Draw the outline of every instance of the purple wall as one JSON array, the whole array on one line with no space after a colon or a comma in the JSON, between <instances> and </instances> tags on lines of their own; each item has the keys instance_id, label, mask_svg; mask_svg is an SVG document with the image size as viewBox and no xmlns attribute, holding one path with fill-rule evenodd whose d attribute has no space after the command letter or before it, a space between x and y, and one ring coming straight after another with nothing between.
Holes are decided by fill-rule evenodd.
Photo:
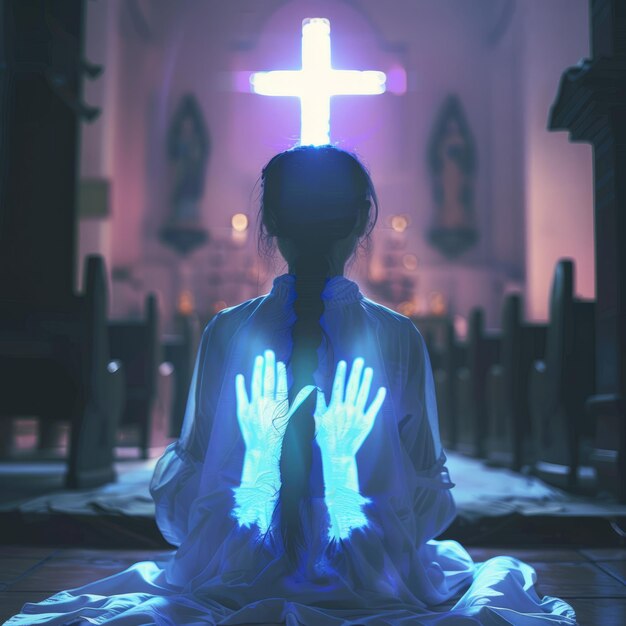
<instances>
[{"instance_id":1,"label":"purple wall","mask_svg":"<svg viewBox=\"0 0 626 626\"><path fill-rule=\"evenodd\" d=\"M584 297L595 297L594 265L592 156L590 145L569 143L567 132L546 132L548 112L555 99L557 88L562 72L589 54L588 2L572 2L568 0L551 0L545 3L535 0L524 4L520 19L524 36L522 45L524 100L524 161L526 209L526 233L527 315L533 319L548 319L548 298L554 265L559 258L570 257L576 261L577 293Z\"/></svg>"},{"instance_id":2,"label":"purple wall","mask_svg":"<svg viewBox=\"0 0 626 626\"><path fill-rule=\"evenodd\" d=\"M322 16L331 19L334 67L384 70L403 67L408 77L408 92L371 97L339 97L332 102L332 140L359 153L370 168L381 200L381 218L374 241L372 267L380 268L389 238L419 259L417 270L398 269L413 281L412 304L426 312L436 293L442 293L449 313L463 320L474 305L485 306L489 326L498 325L502 295L513 288L527 291L529 315L541 318L547 309L547 287L556 257L566 254L577 258L581 294L592 294L591 169L587 147L568 144L565 134L547 133L546 119L562 70L588 51L586 0L475 0L397 0L381 3L374 0L210 3L200 0L141 3L144 15L132 15L124 2L106 2L108 19L102 19L102 3L89 3L88 47L107 61L106 89L99 96L106 111L99 129L84 134L83 174L109 177L112 187L111 218L97 222L82 220L81 249L104 251L110 266L128 268L137 279L134 284L114 282L113 311L115 315L135 314L143 291L156 288L162 293L166 319L170 321L180 288L193 289L200 312L206 315L218 300L231 305L265 290L274 274L285 271L280 262L270 268L258 260L253 232L243 241L234 239L229 218L238 211L256 216L255 184L263 164L275 153L293 144L299 130L299 105L295 99L263 97L240 90L241 79L254 70L299 68L300 58L300 24L304 17ZM426 158L427 144L439 106L451 92L461 99L477 145L476 207L480 241L456 262L448 261L426 241L434 210ZM171 116L182 94L192 90L202 107L213 142L201 215L213 241L183 265L158 241L158 231L167 216L171 172L165 152L165 137ZM368 293L368 265L363 258L350 272ZM407 215L410 227L400 235L393 233L388 220L395 214Z\"/></svg>"}]
</instances>

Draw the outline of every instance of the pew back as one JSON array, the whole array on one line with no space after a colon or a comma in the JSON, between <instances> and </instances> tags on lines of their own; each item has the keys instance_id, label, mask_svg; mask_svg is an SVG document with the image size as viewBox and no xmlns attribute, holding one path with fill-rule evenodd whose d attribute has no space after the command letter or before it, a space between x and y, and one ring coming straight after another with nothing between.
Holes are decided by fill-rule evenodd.
<instances>
[{"instance_id":1,"label":"pew back","mask_svg":"<svg viewBox=\"0 0 626 626\"><path fill-rule=\"evenodd\" d=\"M500 351L500 337L498 333L485 331L484 312L479 308L475 308L471 312L469 317L466 366L457 371L457 412L456 417L458 426L457 449L464 453L478 457L483 457L486 453L486 441L488 430L486 385L488 372L492 365L498 362Z\"/></svg>"},{"instance_id":2,"label":"pew back","mask_svg":"<svg viewBox=\"0 0 626 626\"><path fill-rule=\"evenodd\" d=\"M554 276L550 306L550 318L547 330L545 359L535 362L531 375L530 397L533 425L533 431L537 455L535 470L543 479L562 487L576 489L583 487L584 483L593 483L593 473L590 468L590 455L595 428L593 421L585 413L585 403L595 390L595 361L594 356L595 330L594 317L596 303L577 299L574 294L574 264L570 259L563 259L557 265Z\"/></svg>"},{"instance_id":3,"label":"pew back","mask_svg":"<svg viewBox=\"0 0 626 626\"><path fill-rule=\"evenodd\" d=\"M530 370L534 361L543 356L545 349L546 325L526 323L523 318L523 297L519 294L509 294L504 300L502 312L502 345L499 363L491 367L488 376L488 400L487 404L489 424L487 443L487 458L491 463L519 470L526 464L533 461L532 442L532 433L528 398Z\"/></svg>"}]
</instances>

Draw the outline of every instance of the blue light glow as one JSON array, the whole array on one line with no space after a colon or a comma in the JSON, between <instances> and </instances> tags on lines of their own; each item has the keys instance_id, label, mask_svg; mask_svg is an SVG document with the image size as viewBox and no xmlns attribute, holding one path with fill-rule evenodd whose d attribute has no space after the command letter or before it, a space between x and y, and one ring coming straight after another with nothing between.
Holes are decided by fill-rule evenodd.
<instances>
[{"instance_id":1,"label":"blue light glow","mask_svg":"<svg viewBox=\"0 0 626 626\"><path fill-rule=\"evenodd\" d=\"M380 387L370 405L366 408L373 377L372 367L365 368L363 358L356 358L346 383L347 365L345 361L339 361L335 374L330 401L327 405L322 391L318 389L315 413L316 440L321 452L326 505L329 517L328 537L331 542L348 538L352 530L366 527L369 523L362 508L371 501L360 494L356 455L372 429L386 395L386 388ZM290 417L315 388L311 385L304 387L297 395L291 407L288 406L287 376L285 364L276 360L273 350L266 350L263 355L256 356L253 368L250 397L247 392L244 375L238 374L235 380L238 422L245 446L245 452L240 486L233 489L235 503L233 514L241 527L257 526L262 535L268 532L280 489L280 459L282 440Z\"/></svg>"},{"instance_id":2,"label":"blue light glow","mask_svg":"<svg viewBox=\"0 0 626 626\"><path fill-rule=\"evenodd\" d=\"M324 394L318 390L315 414L316 440L321 452L325 491L325 501L329 516L328 538L331 542L348 538L352 530L365 527L369 524L362 507L371 501L360 494L356 454L371 431L386 395L386 387L380 387L370 405L366 408L373 376L372 367L364 368L364 359L355 358L346 384L347 363L340 360L336 370L330 402L326 405Z\"/></svg>"},{"instance_id":3,"label":"blue light glow","mask_svg":"<svg viewBox=\"0 0 626 626\"><path fill-rule=\"evenodd\" d=\"M234 489L235 504L233 514L241 526L249 527L256 524L263 535L269 530L273 513L280 488L280 456L283 436L290 417L315 387L310 385L302 389L295 398L292 406L288 407L287 377L285 363L275 360L275 353L271 350L265 350L264 354L256 357L253 368L250 397L247 393L244 375L237 374L235 381L238 422L245 446L245 452L240 486Z\"/></svg>"},{"instance_id":4,"label":"blue light glow","mask_svg":"<svg viewBox=\"0 0 626 626\"><path fill-rule=\"evenodd\" d=\"M338 70L332 68L331 59L330 22L324 18L308 18L303 21L302 30L302 69L297 71L280 71L256 72L250 76L251 90L258 94L272 96L290 96L299 97L301 101L301 145L322 145L330 143L330 97L337 95L375 95L385 93L386 75L379 71Z\"/></svg>"}]
</instances>

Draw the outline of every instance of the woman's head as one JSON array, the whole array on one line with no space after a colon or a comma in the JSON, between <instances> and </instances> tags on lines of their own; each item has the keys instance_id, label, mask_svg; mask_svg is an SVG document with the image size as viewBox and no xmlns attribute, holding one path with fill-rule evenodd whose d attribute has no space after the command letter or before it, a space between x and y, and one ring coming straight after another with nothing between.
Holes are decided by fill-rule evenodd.
<instances>
[{"instance_id":1,"label":"woman's head","mask_svg":"<svg viewBox=\"0 0 626 626\"><path fill-rule=\"evenodd\" d=\"M262 186L260 244L270 251L275 242L292 269L297 266L299 257L313 255L327 258L331 271L341 269L360 241L367 239L377 219L378 209L376 196L368 171L352 153L328 145L319 147L301 146L285 151L272 158L262 171Z\"/></svg>"}]
</instances>

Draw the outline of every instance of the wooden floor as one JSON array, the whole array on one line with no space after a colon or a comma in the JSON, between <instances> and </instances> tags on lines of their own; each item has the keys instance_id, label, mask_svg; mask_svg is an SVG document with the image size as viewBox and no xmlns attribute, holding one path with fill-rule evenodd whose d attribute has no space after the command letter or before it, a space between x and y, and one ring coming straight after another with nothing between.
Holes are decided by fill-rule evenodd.
<instances>
[{"instance_id":1,"label":"wooden floor","mask_svg":"<svg viewBox=\"0 0 626 626\"><path fill-rule=\"evenodd\" d=\"M515 556L533 565L537 569L539 595L552 595L565 599L576 608L580 626L626 626L626 549L552 549L542 548L518 550L503 548L469 548L475 561L482 561L500 554ZM153 559L158 552L152 551L61 549L33 547L0 546L0 623L18 611L24 602L42 600L57 591L75 587L120 571L137 561Z\"/></svg>"}]
</instances>

